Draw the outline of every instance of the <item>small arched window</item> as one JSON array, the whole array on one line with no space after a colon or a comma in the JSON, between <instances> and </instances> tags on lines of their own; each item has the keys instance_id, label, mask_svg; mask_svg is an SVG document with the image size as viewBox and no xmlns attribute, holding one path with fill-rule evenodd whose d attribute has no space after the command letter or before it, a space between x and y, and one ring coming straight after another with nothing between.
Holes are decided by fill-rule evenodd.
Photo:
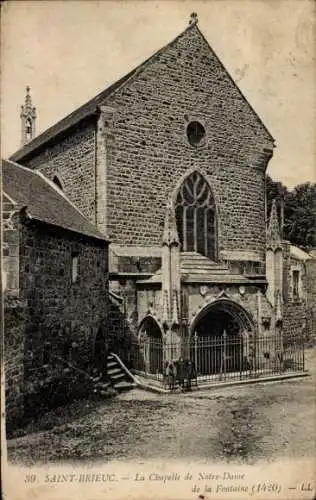
<instances>
[{"instance_id":1,"label":"small arched window","mask_svg":"<svg viewBox=\"0 0 316 500\"><path fill-rule=\"evenodd\" d=\"M54 184L61 190L63 190L63 187L60 179L56 174L53 179Z\"/></svg>"},{"instance_id":2,"label":"small arched window","mask_svg":"<svg viewBox=\"0 0 316 500\"><path fill-rule=\"evenodd\" d=\"M185 179L179 190L175 206L178 232L181 244L182 251L194 251L206 256L212 260L216 260L216 216L214 199L209 185L200 173L195 171Z\"/></svg>"},{"instance_id":3,"label":"small arched window","mask_svg":"<svg viewBox=\"0 0 316 500\"><path fill-rule=\"evenodd\" d=\"M26 125L25 129L26 133L26 136L28 140L32 138L32 122L30 118L29 117L26 121Z\"/></svg>"}]
</instances>

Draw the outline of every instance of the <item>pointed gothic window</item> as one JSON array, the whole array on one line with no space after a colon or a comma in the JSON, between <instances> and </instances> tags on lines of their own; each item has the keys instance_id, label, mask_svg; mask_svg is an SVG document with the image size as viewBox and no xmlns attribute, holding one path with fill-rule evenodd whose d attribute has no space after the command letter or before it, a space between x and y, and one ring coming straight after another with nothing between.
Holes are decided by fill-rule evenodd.
<instances>
[{"instance_id":1,"label":"pointed gothic window","mask_svg":"<svg viewBox=\"0 0 316 500\"><path fill-rule=\"evenodd\" d=\"M194 251L206 256L212 260L216 260L216 225L215 202L210 187L202 175L197 172L194 172L186 178L179 190L176 202L176 211L177 227L182 251Z\"/></svg>"}]
</instances>

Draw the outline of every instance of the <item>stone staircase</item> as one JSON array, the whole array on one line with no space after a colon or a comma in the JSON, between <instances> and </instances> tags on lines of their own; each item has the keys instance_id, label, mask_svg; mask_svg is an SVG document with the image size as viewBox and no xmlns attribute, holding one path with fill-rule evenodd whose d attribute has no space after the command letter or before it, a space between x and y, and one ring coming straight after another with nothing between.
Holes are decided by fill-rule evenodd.
<instances>
[{"instance_id":1,"label":"stone staircase","mask_svg":"<svg viewBox=\"0 0 316 500\"><path fill-rule=\"evenodd\" d=\"M233 273L225 263L221 262L215 262L204 256L196 252L180 252L180 265L181 279L186 282L206 284L210 283L213 284L224 284L228 283L241 284L246 284L252 282L248 278L241 274ZM138 283L156 283L161 282L162 278L161 274L162 272L161 268L147 280L139 280Z\"/></svg>"},{"instance_id":2,"label":"stone staircase","mask_svg":"<svg viewBox=\"0 0 316 500\"><path fill-rule=\"evenodd\" d=\"M133 389L135 385L128 374L120 364L116 357L111 354L107 355L107 378L106 380L101 376L92 377L93 391L95 395L104 398L109 398L115 394Z\"/></svg>"},{"instance_id":3,"label":"stone staircase","mask_svg":"<svg viewBox=\"0 0 316 500\"><path fill-rule=\"evenodd\" d=\"M206 283L217 283L219 284L234 283L238 284L249 283L249 281L244 275L232 273L228 266L225 263L215 262L196 252L181 252L181 271L182 279L187 282L208 284Z\"/></svg>"},{"instance_id":4,"label":"stone staircase","mask_svg":"<svg viewBox=\"0 0 316 500\"><path fill-rule=\"evenodd\" d=\"M111 386L111 382L109 381L101 380L101 377L94 377L93 380L93 390L94 394L103 398L107 398L111 397L114 393Z\"/></svg>"},{"instance_id":5,"label":"stone staircase","mask_svg":"<svg viewBox=\"0 0 316 500\"><path fill-rule=\"evenodd\" d=\"M108 398L116 394L121 392L130 390L135 387L135 383L131 379L129 375L124 369L114 355L110 354L107 357L107 380L102 375L93 377L91 377L91 381L93 385L93 393L97 396L103 398Z\"/></svg>"},{"instance_id":6,"label":"stone staircase","mask_svg":"<svg viewBox=\"0 0 316 500\"><path fill-rule=\"evenodd\" d=\"M107 357L107 372L109 380L110 385L115 391L120 392L126 391L130 390L135 387L135 385L128 374L123 368L118 361L114 355L110 354Z\"/></svg>"},{"instance_id":7,"label":"stone staircase","mask_svg":"<svg viewBox=\"0 0 316 500\"><path fill-rule=\"evenodd\" d=\"M181 273L188 274L200 274L225 275L229 274L229 269L225 264L217 263L200 254L196 252L181 252Z\"/></svg>"}]
</instances>

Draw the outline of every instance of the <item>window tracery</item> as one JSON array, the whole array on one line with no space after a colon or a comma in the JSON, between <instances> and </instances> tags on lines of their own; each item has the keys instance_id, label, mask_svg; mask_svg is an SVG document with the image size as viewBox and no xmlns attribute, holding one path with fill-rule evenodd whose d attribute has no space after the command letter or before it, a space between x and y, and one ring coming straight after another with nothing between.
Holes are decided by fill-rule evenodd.
<instances>
[{"instance_id":1,"label":"window tracery","mask_svg":"<svg viewBox=\"0 0 316 500\"><path fill-rule=\"evenodd\" d=\"M210 187L204 178L199 172L195 171L185 179L179 190L175 206L178 232L181 244L182 251L194 251L206 256L212 260L216 260L216 221L215 202Z\"/></svg>"}]
</instances>

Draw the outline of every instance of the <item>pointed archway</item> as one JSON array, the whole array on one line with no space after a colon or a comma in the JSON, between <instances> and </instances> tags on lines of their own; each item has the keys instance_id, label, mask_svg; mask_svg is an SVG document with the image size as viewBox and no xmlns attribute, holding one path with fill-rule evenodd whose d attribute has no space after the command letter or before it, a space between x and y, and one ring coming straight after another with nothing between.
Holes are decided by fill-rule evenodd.
<instances>
[{"instance_id":1,"label":"pointed archway","mask_svg":"<svg viewBox=\"0 0 316 500\"><path fill-rule=\"evenodd\" d=\"M202 375L240 371L246 368L249 360L254 329L254 324L250 314L240 305L232 300L223 298L212 302L204 307L196 317L192 323L190 329L190 357L195 360L198 373Z\"/></svg>"}]
</instances>

